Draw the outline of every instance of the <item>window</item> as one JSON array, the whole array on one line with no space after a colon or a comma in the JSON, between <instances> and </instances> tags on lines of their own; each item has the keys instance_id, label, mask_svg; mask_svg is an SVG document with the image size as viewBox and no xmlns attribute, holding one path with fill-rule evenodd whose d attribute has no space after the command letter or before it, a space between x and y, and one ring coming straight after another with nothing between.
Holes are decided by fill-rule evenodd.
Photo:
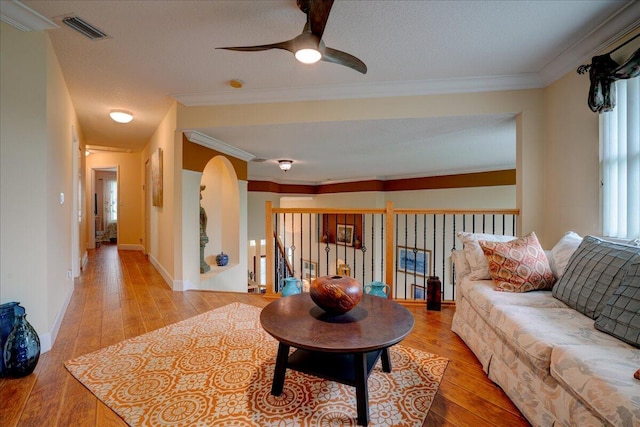
<instances>
[{"instance_id":1,"label":"window","mask_svg":"<svg viewBox=\"0 0 640 427\"><path fill-rule=\"evenodd\" d=\"M105 179L103 184L104 198L105 217L108 224L117 221L117 181L112 179Z\"/></svg>"},{"instance_id":2,"label":"window","mask_svg":"<svg viewBox=\"0 0 640 427\"><path fill-rule=\"evenodd\" d=\"M640 77L627 80L619 80L615 83L617 94L616 106L614 110L600 115L601 166L602 188L602 200L603 236L630 239L640 238Z\"/></svg>"}]
</instances>

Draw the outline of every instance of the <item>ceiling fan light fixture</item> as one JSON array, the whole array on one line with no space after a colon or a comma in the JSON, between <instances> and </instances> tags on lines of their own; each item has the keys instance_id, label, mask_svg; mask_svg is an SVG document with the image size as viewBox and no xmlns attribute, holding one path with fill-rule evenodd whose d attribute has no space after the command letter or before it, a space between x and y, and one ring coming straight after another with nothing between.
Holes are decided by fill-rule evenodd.
<instances>
[{"instance_id":1,"label":"ceiling fan light fixture","mask_svg":"<svg viewBox=\"0 0 640 427\"><path fill-rule=\"evenodd\" d=\"M278 160L279 166L280 169L285 172L291 169L293 161L291 160Z\"/></svg>"},{"instance_id":2,"label":"ceiling fan light fixture","mask_svg":"<svg viewBox=\"0 0 640 427\"><path fill-rule=\"evenodd\" d=\"M307 64L312 64L317 62L321 59L322 55L320 51L320 42L319 38L307 30L293 40L294 51L295 51L294 55L298 61Z\"/></svg>"},{"instance_id":3,"label":"ceiling fan light fixture","mask_svg":"<svg viewBox=\"0 0 640 427\"><path fill-rule=\"evenodd\" d=\"M109 115L115 121L119 123L128 123L132 121L134 116L130 113L126 111L120 110L112 110Z\"/></svg>"},{"instance_id":4,"label":"ceiling fan light fixture","mask_svg":"<svg viewBox=\"0 0 640 427\"><path fill-rule=\"evenodd\" d=\"M321 54L318 50L311 48L304 48L296 51L295 56L298 61L307 64L312 64L318 62L321 58Z\"/></svg>"}]
</instances>

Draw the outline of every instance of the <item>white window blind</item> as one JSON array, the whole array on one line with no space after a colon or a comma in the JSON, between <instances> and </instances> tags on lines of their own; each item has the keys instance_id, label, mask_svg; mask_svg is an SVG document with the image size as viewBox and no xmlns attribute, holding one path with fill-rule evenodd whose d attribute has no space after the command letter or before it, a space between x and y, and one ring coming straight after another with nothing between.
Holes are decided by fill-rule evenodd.
<instances>
[{"instance_id":1,"label":"white window blind","mask_svg":"<svg viewBox=\"0 0 640 427\"><path fill-rule=\"evenodd\" d=\"M617 94L616 106L614 110L600 115L600 125L603 214L603 235L610 237L635 239L640 238L640 77L626 80L619 80L615 83Z\"/></svg>"}]
</instances>

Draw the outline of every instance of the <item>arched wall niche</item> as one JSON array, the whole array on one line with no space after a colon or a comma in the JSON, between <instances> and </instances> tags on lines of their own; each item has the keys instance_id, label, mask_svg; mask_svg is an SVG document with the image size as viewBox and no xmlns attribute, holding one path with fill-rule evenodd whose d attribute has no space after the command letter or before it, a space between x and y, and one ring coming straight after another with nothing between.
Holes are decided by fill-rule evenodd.
<instances>
[{"instance_id":1,"label":"arched wall niche","mask_svg":"<svg viewBox=\"0 0 640 427\"><path fill-rule=\"evenodd\" d=\"M217 255L223 252L229 256L228 266L239 264L240 255L239 249L240 233L240 200L238 180L234 167L226 157L219 155L209 160L204 168L200 184L206 188L202 191L201 204L207 215L207 225L206 230L209 241L204 248L204 259L215 269Z\"/></svg>"}]
</instances>

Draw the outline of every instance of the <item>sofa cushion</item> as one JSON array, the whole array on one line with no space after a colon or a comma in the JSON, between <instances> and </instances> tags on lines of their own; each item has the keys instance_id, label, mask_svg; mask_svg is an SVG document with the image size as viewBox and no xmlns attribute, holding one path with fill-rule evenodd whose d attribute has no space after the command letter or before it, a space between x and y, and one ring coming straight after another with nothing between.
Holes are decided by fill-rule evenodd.
<instances>
[{"instance_id":1,"label":"sofa cushion","mask_svg":"<svg viewBox=\"0 0 640 427\"><path fill-rule=\"evenodd\" d=\"M489 270L497 290L509 292L526 292L541 289L551 289L555 280L554 276L549 265L547 257L539 243L535 233L531 232L530 234L508 242L494 242L481 240L478 242L482 249L489 265Z\"/></svg>"},{"instance_id":2,"label":"sofa cushion","mask_svg":"<svg viewBox=\"0 0 640 427\"><path fill-rule=\"evenodd\" d=\"M518 293L502 292L496 291L493 282L488 280L478 281L464 280L458 288L459 296L463 296L468 300L472 307L480 313L487 319L491 310L494 305L515 305L536 307L557 308L567 308L566 304L553 297L550 291L539 291L523 293Z\"/></svg>"},{"instance_id":3,"label":"sofa cushion","mask_svg":"<svg viewBox=\"0 0 640 427\"><path fill-rule=\"evenodd\" d=\"M562 237L550 251L550 260L549 258L550 265L555 277L559 279L562 276L571 257L582 241L582 237L573 231L569 231Z\"/></svg>"},{"instance_id":4,"label":"sofa cushion","mask_svg":"<svg viewBox=\"0 0 640 427\"><path fill-rule=\"evenodd\" d=\"M627 267L626 275L618 288L607 302L600 315L595 322L595 326L597 329L610 334L636 347L640 347L640 256L636 256Z\"/></svg>"},{"instance_id":5,"label":"sofa cushion","mask_svg":"<svg viewBox=\"0 0 640 427\"><path fill-rule=\"evenodd\" d=\"M452 262L454 266L455 272L455 282L456 286L460 285L463 279L471 273L471 269L469 264L464 254L464 250L453 250L451 253Z\"/></svg>"},{"instance_id":6,"label":"sofa cushion","mask_svg":"<svg viewBox=\"0 0 640 427\"><path fill-rule=\"evenodd\" d=\"M554 347L551 357L551 375L601 418L616 426L640 426L640 382L633 378L633 373L640 364L640 351L627 346L615 348L589 345L571 345Z\"/></svg>"},{"instance_id":7,"label":"sofa cushion","mask_svg":"<svg viewBox=\"0 0 640 427\"><path fill-rule=\"evenodd\" d=\"M516 237L512 236L464 232L458 232L457 236L463 244L463 251L471 269L470 278L477 280L487 280L492 278L488 269L488 264L483 252L478 242L479 240L490 241L499 241L503 242L515 239Z\"/></svg>"},{"instance_id":8,"label":"sofa cushion","mask_svg":"<svg viewBox=\"0 0 640 427\"><path fill-rule=\"evenodd\" d=\"M625 274L627 265L632 258L640 253L639 247L610 242L591 236L586 236L571 257L564 273L554 286L552 291L554 296L581 313L593 319L597 318L607 302L619 285Z\"/></svg>"},{"instance_id":9,"label":"sofa cushion","mask_svg":"<svg viewBox=\"0 0 640 427\"><path fill-rule=\"evenodd\" d=\"M505 305L495 305L491 310L488 323L493 324L498 334L505 338L506 343L525 359L528 364L534 368L538 376L543 378L549 374L550 359L552 351L555 347L562 345L599 345L609 347L622 347L629 348L628 344L595 329L593 320L570 308L547 308Z\"/></svg>"}]
</instances>

